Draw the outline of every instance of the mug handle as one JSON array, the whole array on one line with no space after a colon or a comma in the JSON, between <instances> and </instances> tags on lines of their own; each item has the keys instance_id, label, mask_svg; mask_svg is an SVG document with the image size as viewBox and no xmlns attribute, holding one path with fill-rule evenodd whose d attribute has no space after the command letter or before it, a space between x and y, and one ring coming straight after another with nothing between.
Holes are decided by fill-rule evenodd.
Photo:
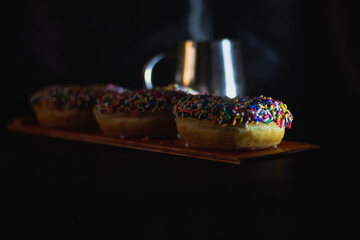
<instances>
[{"instance_id":1,"label":"mug handle","mask_svg":"<svg viewBox=\"0 0 360 240\"><path fill-rule=\"evenodd\" d=\"M152 71L156 64L160 61L165 58L174 58L176 57L175 54L171 53L159 53L150 59L146 62L143 68L143 72L145 87L146 89L150 89L153 88L152 79Z\"/></svg>"}]
</instances>

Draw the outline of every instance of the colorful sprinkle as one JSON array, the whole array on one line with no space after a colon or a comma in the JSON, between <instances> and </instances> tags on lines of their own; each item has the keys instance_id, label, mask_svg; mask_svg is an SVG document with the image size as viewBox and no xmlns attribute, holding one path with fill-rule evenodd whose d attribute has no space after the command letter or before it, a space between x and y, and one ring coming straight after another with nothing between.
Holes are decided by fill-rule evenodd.
<instances>
[{"instance_id":1,"label":"colorful sprinkle","mask_svg":"<svg viewBox=\"0 0 360 240\"><path fill-rule=\"evenodd\" d=\"M284 127L291 128L293 117L291 113L283 102L274 99L270 97L259 96L254 98L244 97L229 98L225 97L220 97L212 95L190 95L181 99L174 108L173 112L175 116L192 117L199 119L206 119L211 120L213 124L219 124L224 127L230 124L233 126L240 124L247 126L260 122L267 124L273 121L281 128ZM187 113L191 111L191 116Z\"/></svg>"},{"instance_id":2,"label":"colorful sprinkle","mask_svg":"<svg viewBox=\"0 0 360 240\"><path fill-rule=\"evenodd\" d=\"M139 114L147 112L172 112L172 109L179 99L185 101L193 95L187 95L187 90L190 92L196 92L193 90L189 90L189 88L181 87L181 85L176 84L172 84L162 88L144 89L130 90L119 93L108 92L97 99L97 101L93 111L97 114L112 114L116 112L124 112L131 113L132 117L137 117ZM192 115L192 108L183 113L187 116Z\"/></svg>"},{"instance_id":3,"label":"colorful sprinkle","mask_svg":"<svg viewBox=\"0 0 360 240\"><path fill-rule=\"evenodd\" d=\"M97 97L107 92L122 92L125 90L121 87L116 85L110 84L95 84L91 85L87 85L83 86L79 85L55 85L49 86L33 94L30 98L30 105L39 105L45 107L49 107L57 110L73 108L92 108L95 102Z\"/></svg>"}]
</instances>

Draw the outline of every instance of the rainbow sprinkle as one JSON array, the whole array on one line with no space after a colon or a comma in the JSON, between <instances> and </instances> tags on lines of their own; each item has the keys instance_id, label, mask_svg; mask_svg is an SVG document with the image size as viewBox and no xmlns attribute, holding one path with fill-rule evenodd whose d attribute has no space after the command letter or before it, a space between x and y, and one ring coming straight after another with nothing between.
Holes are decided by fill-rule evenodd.
<instances>
[{"instance_id":1,"label":"rainbow sprinkle","mask_svg":"<svg viewBox=\"0 0 360 240\"><path fill-rule=\"evenodd\" d=\"M190 92L195 92L194 90L182 86L177 84L172 84L162 88L157 87L149 90L145 89L129 90L122 93L107 93L98 98L95 106L93 112L96 114L112 114L117 112L121 112L130 113L134 117L140 116L139 114L147 112L169 112L171 113L174 106L177 102L180 99Z\"/></svg>"},{"instance_id":2,"label":"rainbow sprinkle","mask_svg":"<svg viewBox=\"0 0 360 240\"><path fill-rule=\"evenodd\" d=\"M97 97L107 92L122 92L125 90L121 87L116 85L110 84L94 84L85 86L77 85L55 85L49 86L33 94L30 98L30 104L44 106L49 107L53 109L60 110L66 108L92 108L95 102Z\"/></svg>"},{"instance_id":3,"label":"rainbow sprinkle","mask_svg":"<svg viewBox=\"0 0 360 240\"><path fill-rule=\"evenodd\" d=\"M164 89L168 91L181 91L186 93L196 95L200 93L195 90L189 87L175 83L172 84L169 84L169 85L162 88ZM157 89L161 89L161 88L157 88Z\"/></svg>"},{"instance_id":4,"label":"rainbow sprinkle","mask_svg":"<svg viewBox=\"0 0 360 240\"><path fill-rule=\"evenodd\" d=\"M291 113L283 102L274 99L270 97L261 96L252 98L246 97L236 97L234 98L220 97L212 95L185 95L173 109L174 116L191 117L201 120L202 119L208 119L214 124L218 124L224 127L230 125L234 126L237 124L245 125L246 127L253 124L262 123L268 124L272 121L276 123L279 127L291 128L293 117Z\"/></svg>"}]
</instances>

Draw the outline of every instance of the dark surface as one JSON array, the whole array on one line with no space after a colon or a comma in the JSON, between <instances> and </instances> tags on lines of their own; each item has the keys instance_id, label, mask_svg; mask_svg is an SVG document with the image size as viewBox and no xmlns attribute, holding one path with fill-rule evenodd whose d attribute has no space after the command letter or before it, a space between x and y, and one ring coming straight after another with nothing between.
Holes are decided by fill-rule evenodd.
<instances>
[{"instance_id":1,"label":"dark surface","mask_svg":"<svg viewBox=\"0 0 360 240\"><path fill-rule=\"evenodd\" d=\"M5 201L3 205L6 213L1 216L6 220L5 229L11 228L34 232L45 230L57 231L84 230L87 234L96 228L113 232L130 233L135 237L166 239L192 239L197 236L202 239L216 238L245 239L273 238L288 239L297 239L311 234L322 237L335 212L329 211L324 203L329 201L329 190L324 183L328 180L319 178L320 164L327 165L320 159L321 151L304 153L290 159L281 159L252 163L241 166L188 158L171 157L167 155L84 143L13 134L12 145L22 149L31 159L15 149L10 148L14 154L5 161L6 169L2 168Z\"/></svg>"},{"instance_id":2,"label":"dark surface","mask_svg":"<svg viewBox=\"0 0 360 240\"><path fill-rule=\"evenodd\" d=\"M3 201L1 211L2 227L13 234L20 231L42 233L49 229L55 235L73 228L86 230L83 234L105 227L121 236L126 233L147 238L155 235L159 239L215 238L224 239L266 239L270 238L303 239L347 234L354 226L347 215L357 216L355 211L357 180L356 168L359 130L356 125L360 91L358 51L358 29L359 15L353 2L343 1L205 1L201 34L189 30L194 23L190 13L195 7L188 1L121 1L117 3L88 3L56 1L40 1L6 2L1 9L2 26L1 115L1 197ZM133 88L142 86L141 71L144 62L156 52L174 50L177 41L185 39L209 40L223 37L231 37L242 41L244 63L248 96L263 94L285 101L294 116L293 129L286 132L285 139L322 145L321 150L286 160L281 159L257 163L243 167L186 158L169 158L165 155L87 144L13 134L6 131L6 125L15 117L29 116L33 114L28 102L29 97L35 90L50 84L101 82L112 82ZM171 70L164 74L156 73L163 80L171 77Z\"/></svg>"}]
</instances>

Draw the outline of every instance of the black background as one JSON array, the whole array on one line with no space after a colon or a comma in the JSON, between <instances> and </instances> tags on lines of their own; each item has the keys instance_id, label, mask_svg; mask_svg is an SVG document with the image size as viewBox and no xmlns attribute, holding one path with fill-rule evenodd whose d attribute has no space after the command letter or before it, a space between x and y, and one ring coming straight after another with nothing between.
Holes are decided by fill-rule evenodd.
<instances>
[{"instance_id":1,"label":"black background","mask_svg":"<svg viewBox=\"0 0 360 240\"><path fill-rule=\"evenodd\" d=\"M180 158L168 159L164 156L69 142L22 136L7 132L6 125L15 117L34 115L28 103L29 96L39 88L52 84L113 82L129 88L142 88L142 68L147 59L160 51L174 51L178 41L197 37L189 29L192 23L188 15L195 7L188 1L133 1L107 2L25 1L6 3L1 10L2 23L1 118L3 195L6 199L4 219L14 229L28 228L37 231L37 225L70 227L107 226L115 230L120 225L131 232L146 236L159 234L160 239L182 239L194 233L214 238L225 233L236 238L253 239L260 236L276 236L281 231L287 239L316 230L318 234L331 234L345 214L349 212L355 178L353 165L356 161L358 105L360 92L358 50L358 16L355 6L348 1L225 1L204 1L203 21L201 25L204 30L203 40L211 40L225 37L239 39L242 43L247 95L252 96L262 94L282 100L288 105L294 116L293 129L286 131L286 139L319 144L323 148L312 155L302 155L292 160L286 168L288 173L276 186L281 188L280 194L274 190L273 178L248 178L245 168L235 168L202 161L196 163ZM270 202L274 208L267 204L266 210L254 207L247 211L240 206L264 206L261 202ZM220 201L224 209L216 207L213 200L221 194L227 198ZM171 65L168 71L157 77L171 80ZM249 195L248 199L234 197L240 190ZM283 162L273 161L269 169L278 169ZM267 168L266 163L259 163L259 173ZM186 204L174 208L176 198ZM228 217L243 216L233 223ZM145 166L155 174L149 173L138 166ZM126 189L120 192L114 191L119 185ZM180 187L185 178L186 191ZM264 188L273 190L264 196ZM207 232L196 232L199 226ZM152 159L154 163L150 164L143 159ZM230 176L237 179L231 185ZM142 194L136 195L133 189L137 189ZM206 189L195 194L197 188ZM316 207L309 199L317 202Z\"/></svg>"}]
</instances>

